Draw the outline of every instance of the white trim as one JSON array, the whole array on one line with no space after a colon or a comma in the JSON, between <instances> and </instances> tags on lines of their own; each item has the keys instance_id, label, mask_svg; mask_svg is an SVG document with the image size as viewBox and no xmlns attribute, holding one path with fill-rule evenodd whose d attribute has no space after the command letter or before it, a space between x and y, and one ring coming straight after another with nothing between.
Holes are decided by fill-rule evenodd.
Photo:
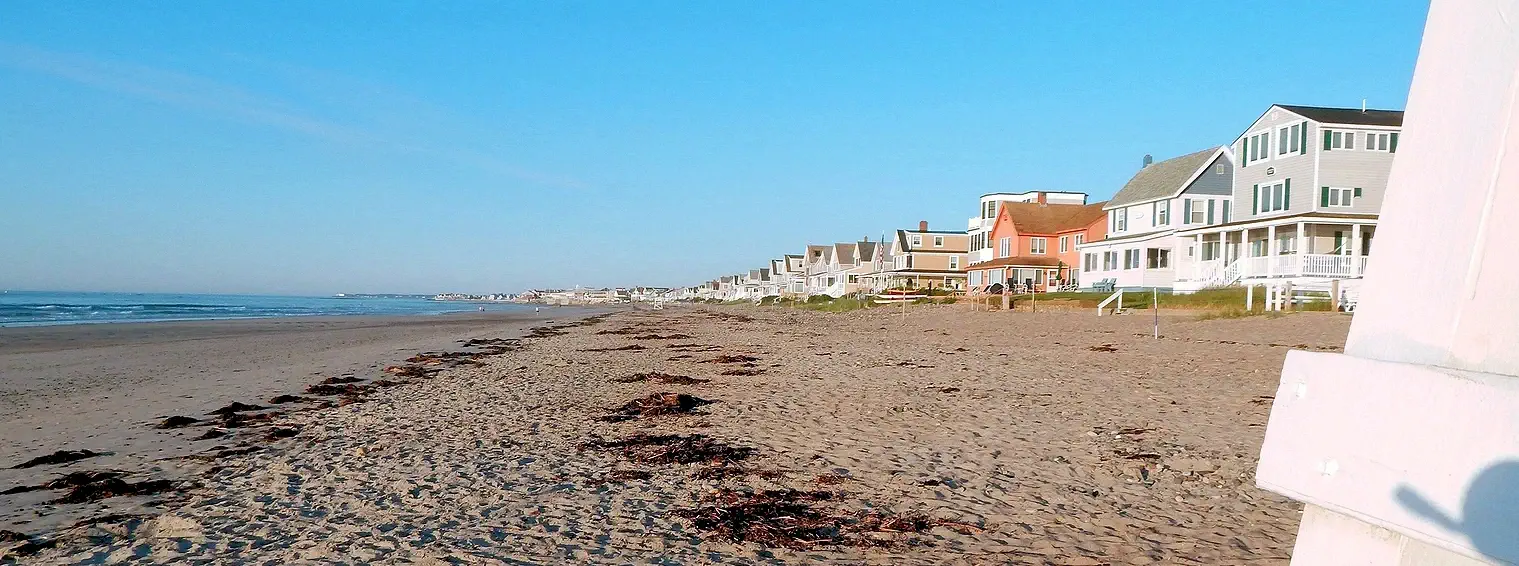
<instances>
[{"instance_id":1,"label":"white trim","mask_svg":"<svg viewBox=\"0 0 1519 566\"><path fill-rule=\"evenodd\" d=\"M1256 219L1246 223L1225 226L1217 225L1206 227L1201 227L1175 232L1180 236L1189 236L1199 234L1212 234L1222 232L1237 232L1243 230L1253 230L1275 226L1280 226L1302 222L1308 224L1338 224L1372 226L1377 226L1378 220L1374 218L1352 218L1332 216L1317 216L1301 214L1293 216Z\"/></svg>"}]
</instances>

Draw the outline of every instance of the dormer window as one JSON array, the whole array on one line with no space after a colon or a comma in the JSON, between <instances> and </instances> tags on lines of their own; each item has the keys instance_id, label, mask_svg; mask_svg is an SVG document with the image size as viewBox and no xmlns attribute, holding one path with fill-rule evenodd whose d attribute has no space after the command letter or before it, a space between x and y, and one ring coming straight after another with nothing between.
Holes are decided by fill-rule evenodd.
<instances>
[{"instance_id":1,"label":"dormer window","mask_svg":"<svg viewBox=\"0 0 1519 566\"><path fill-rule=\"evenodd\" d=\"M933 247L943 247L944 243L944 236L934 236L933 241Z\"/></svg>"},{"instance_id":2,"label":"dormer window","mask_svg":"<svg viewBox=\"0 0 1519 566\"><path fill-rule=\"evenodd\" d=\"M922 246L922 235L913 235L911 238L911 244L914 246Z\"/></svg>"}]
</instances>

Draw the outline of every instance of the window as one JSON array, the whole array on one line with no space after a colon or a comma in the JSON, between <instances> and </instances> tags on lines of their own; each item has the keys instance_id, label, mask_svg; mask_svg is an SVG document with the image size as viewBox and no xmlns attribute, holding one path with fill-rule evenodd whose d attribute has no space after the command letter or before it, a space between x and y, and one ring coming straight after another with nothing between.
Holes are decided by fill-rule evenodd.
<instances>
[{"instance_id":1,"label":"window","mask_svg":"<svg viewBox=\"0 0 1519 566\"><path fill-rule=\"evenodd\" d=\"M1221 242L1217 241L1212 241L1210 242L1203 242L1201 247L1202 261L1208 261L1214 260L1220 258Z\"/></svg>"},{"instance_id":2,"label":"window","mask_svg":"<svg viewBox=\"0 0 1519 566\"><path fill-rule=\"evenodd\" d=\"M951 256L949 259L949 269L954 270L959 270L960 258L957 256Z\"/></svg>"},{"instance_id":3,"label":"window","mask_svg":"<svg viewBox=\"0 0 1519 566\"><path fill-rule=\"evenodd\" d=\"M1277 155L1285 155L1291 153L1298 153L1301 147L1300 137L1302 133L1303 124L1292 124L1294 125L1279 127L1278 146Z\"/></svg>"},{"instance_id":4,"label":"window","mask_svg":"<svg viewBox=\"0 0 1519 566\"><path fill-rule=\"evenodd\" d=\"M1221 163L1215 165L1214 170L1215 175L1224 175L1228 173L1228 169L1226 165Z\"/></svg>"},{"instance_id":5,"label":"window","mask_svg":"<svg viewBox=\"0 0 1519 566\"><path fill-rule=\"evenodd\" d=\"M944 236L933 236L933 247L943 247L944 243Z\"/></svg>"},{"instance_id":6,"label":"window","mask_svg":"<svg viewBox=\"0 0 1519 566\"><path fill-rule=\"evenodd\" d=\"M1118 259L1117 252L1113 252L1103 252L1103 259L1104 271L1110 271L1118 268Z\"/></svg>"},{"instance_id":7,"label":"window","mask_svg":"<svg viewBox=\"0 0 1519 566\"><path fill-rule=\"evenodd\" d=\"M922 246L922 235L913 235L911 238L911 244L914 246Z\"/></svg>"},{"instance_id":8,"label":"window","mask_svg":"<svg viewBox=\"0 0 1519 566\"><path fill-rule=\"evenodd\" d=\"M1395 142L1390 143L1396 134L1368 132L1366 135L1365 149L1372 151L1389 151L1389 145L1395 146Z\"/></svg>"},{"instance_id":9,"label":"window","mask_svg":"<svg viewBox=\"0 0 1519 566\"><path fill-rule=\"evenodd\" d=\"M989 201L984 203L983 210L983 219L989 219L994 218L996 214L996 201Z\"/></svg>"},{"instance_id":10,"label":"window","mask_svg":"<svg viewBox=\"0 0 1519 566\"><path fill-rule=\"evenodd\" d=\"M853 284L858 282L858 274L847 274L847 282Z\"/></svg>"},{"instance_id":11,"label":"window","mask_svg":"<svg viewBox=\"0 0 1519 566\"><path fill-rule=\"evenodd\" d=\"M1243 151L1246 163L1253 163L1271 158L1269 153L1271 138L1269 131L1245 136Z\"/></svg>"},{"instance_id":12,"label":"window","mask_svg":"<svg viewBox=\"0 0 1519 566\"><path fill-rule=\"evenodd\" d=\"M1297 245L1296 247L1297 238L1291 234L1278 234L1277 239L1278 244L1277 247L1279 255L1296 254Z\"/></svg>"},{"instance_id":13,"label":"window","mask_svg":"<svg viewBox=\"0 0 1519 566\"><path fill-rule=\"evenodd\" d=\"M999 239L998 257L1009 257L1011 254L1011 239L1008 237L1004 237Z\"/></svg>"},{"instance_id":14,"label":"window","mask_svg":"<svg viewBox=\"0 0 1519 566\"><path fill-rule=\"evenodd\" d=\"M1170 200L1167 201L1155 203L1155 210L1154 214L1156 225L1164 226L1169 224Z\"/></svg>"},{"instance_id":15,"label":"window","mask_svg":"<svg viewBox=\"0 0 1519 566\"><path fill-rule=\"evenodd\" d=\"M1096 269L1097 255L1096 253L1084 253L1082 261L1082 271L1089 272Z\"/></svg>"},{"instance_id":16,"label":"window","mask_svg":"<svg viewBox=\"0 0 1519 566\"><path fill-rule=\"evenodd\" d=\"M1030 239L1030 253L1036 255L1046 255L1047 239L1042 237L1034 237Z\"/></svg>"},{"instance_id":17,"label":"window","mask_svg":"<svg viewBox=\"0 0 1519 566\"><path fill-rule=\"evenodd\" d=\"M981 271L971 271L968 275L968 284L972 287L979 287L981 284Z\"/></svg>"},{"instance_id":18,"label":"window","mask_svg":"<svg viewBox=\"0 0 1519 566\"><path fill-rule=\"evenodd\" d=\"M1257 213L1272 212L1286 210L1290 207L1290 179L1256 186L1253 192L1254 208Z\"/></svg>"},{"instance_id":19,"label":"window","mask_svg":"<svg viewBox=\"0 0 1519 566\"><path fill-rule=\"evenodd\" d=\"M1076 234L1075 237L1075 245L1079 246L1080 245L1084 244L1084 234Z\"/></svg>"},{"instance_id":20,"label":"window","mask_svg":"<svg viewBox=\"0 0 1519 566\"><path fill-rule=\"evenodd\" d=\"M1206 220L1206 209L1208 201L1205 199L1191 199L1190 206L1189 217L1188 222L1192 224L1204 224Z\"/></svg>"},{"instance_id":21,"label":"window","mask_svg":"<svg viewBox=\"0 0 1519 566\"><path fill-rule=\"evenodd\" d=\"M1262 257L1267 255L1267 246L1268 242L1263 239L1255 240L1250 243L1250 247L1251 257Z\"/></svg>"},{"instance_id":22,"label":"window","mask_svg":"<svg viewBox=\"0 0 1519 566\"><path fill-rule=\"evenodd\" d=\"M1169 267L1169 259L1170 249L1160 248L1149 248L1145 250L1146 254L1146 264L1148 269L1165 269Z\"/></svg>"},{"instance_id":23,"label":"window","mask_svg":"<svg viewBox=\"0 0 1519 566\"><path fill-rule=\"evenodd\" d=\"M836 278L834 277L828 277L826 281L826 286L828 287L832 287L836 282Z\"/></svg>"},{"instance_id":24,"label":"window","mask_svg":"<svg viewBox=\"0 0 1519 566\"><path fill-rule=\"evenodd\" d=\"M1059 253L1067 253L1069 250L1069 244L1070 236L1059 236Z\"/></svg>"},{"instance_id":25,"label":"window","mask_svg":"<svg viewBox=\"0 0 1519 566\"><path fill-rule=\"evenodd\" d=\"M1323 187L1321 191L1320 205L1327 207L1349 207L1353 205L1356 190L1351 188L1345 188Z\"/></svg>"},{"instance_id":26,"label":"window","mask_svg":"<svg viewBox=\"0 0 1519 566\"><path fill-rule=\"evenodd\" d=\"M1127 212L1127 208L1123 208L1113 211L1115 231L1121 232L1126 230Z\"/></svg>"},{"instance_id":27,"label":"window","mask_svg":"<svg viewBox=\"0 0 1519 566\"><path fill-rule=\"evenodd\" d=\"M1139 268L1142 254L1140 249L1129 249L1124 251L1124 260L1123 269L1127 270Z\"/></svg>"}]
</instances>

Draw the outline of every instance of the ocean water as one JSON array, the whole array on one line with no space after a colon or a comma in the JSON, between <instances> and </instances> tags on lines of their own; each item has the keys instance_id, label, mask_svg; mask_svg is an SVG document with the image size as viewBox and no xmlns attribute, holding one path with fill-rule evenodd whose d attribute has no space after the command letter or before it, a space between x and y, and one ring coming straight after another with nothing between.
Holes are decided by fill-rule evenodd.
<instances>
[{"instance_id":1,"label":"ocean water","mask_svg":"<svg viewBox=\"0 0 1519 566\"><path fill-rule=\"evenodd\" d=\"M521 310L530 307L512 304L433 301L421 296L298 297L284 296L52 292L0 291L0 326L21 326L94 323L259 318L324 315L432 315L480 310L495 311Z\"/></svg>"}]
</instances>

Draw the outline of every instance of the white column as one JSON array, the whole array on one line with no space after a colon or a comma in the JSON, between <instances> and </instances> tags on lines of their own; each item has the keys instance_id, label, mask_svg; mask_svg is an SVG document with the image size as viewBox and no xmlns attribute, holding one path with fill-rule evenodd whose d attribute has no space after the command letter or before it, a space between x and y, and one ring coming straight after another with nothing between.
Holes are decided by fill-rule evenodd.
<instances>
[{"instance_id":1,"label":"white column","mask_svg":"<svg viewBox=\"0 0 1519 566\"><path fill-rule=\"evenodd\" d=\"M1239 245L1236 251L1236 260L1243 259L1249 256L1248 239L1249 229L1242 229L1239 231L1240 237ZM1247 261L1242 267L1247 266L1249 262Z\"/></svg>"},{"instance_id":2,"label":"white column","mask_svg":"<svg viewBox=\"0 0 1519 566\"><path fill-rule=\"evenodd\" d=\"M1361 240L1360 233L1362 229L1362 225L1358 224L1353 224L1351 232L1349 236L1350 239L1348 243L1349 255L1353 258L1359 255L1360 241Z\"/></svg>"},{"instance_id":3,"label":"white column","mask_svg":"<svg viewBox=\"0 0 1519 566\"><path fill-rule=\"evenodd\" d=\"M1305 273L1306 267L1306 259L1307 249L1306 244L1309 242L1305 236L1305 222L1298 222L1296 226L1296 252L1295 257L1296 273L1300 275Z\"/></svg>"},{"instance_id":4,"label":"white column","mask_svg":"<svg viewBox=\"0 0 1519 566\"><path fill-rule=\"evenodd\" d=\"M1204 262L1203 257L1203 234L1199 233L1194 236L1194 257L1192 257L1194 269L1194 280L1201 279L1201 266Z\"/></svg>"},{"instance_id":5,"label":"white column","mask_svg":"<svg viewBox=\"0 0 1519 566\"><path fill-rule=\"evenodd\" d=\"M1266 245L1267 251L1267 259L1266 275L1269 277L1275 275L1275 260L1277 253L1275 225L1267 226L1267 241Z\"/></svg>"}]
</instances>

